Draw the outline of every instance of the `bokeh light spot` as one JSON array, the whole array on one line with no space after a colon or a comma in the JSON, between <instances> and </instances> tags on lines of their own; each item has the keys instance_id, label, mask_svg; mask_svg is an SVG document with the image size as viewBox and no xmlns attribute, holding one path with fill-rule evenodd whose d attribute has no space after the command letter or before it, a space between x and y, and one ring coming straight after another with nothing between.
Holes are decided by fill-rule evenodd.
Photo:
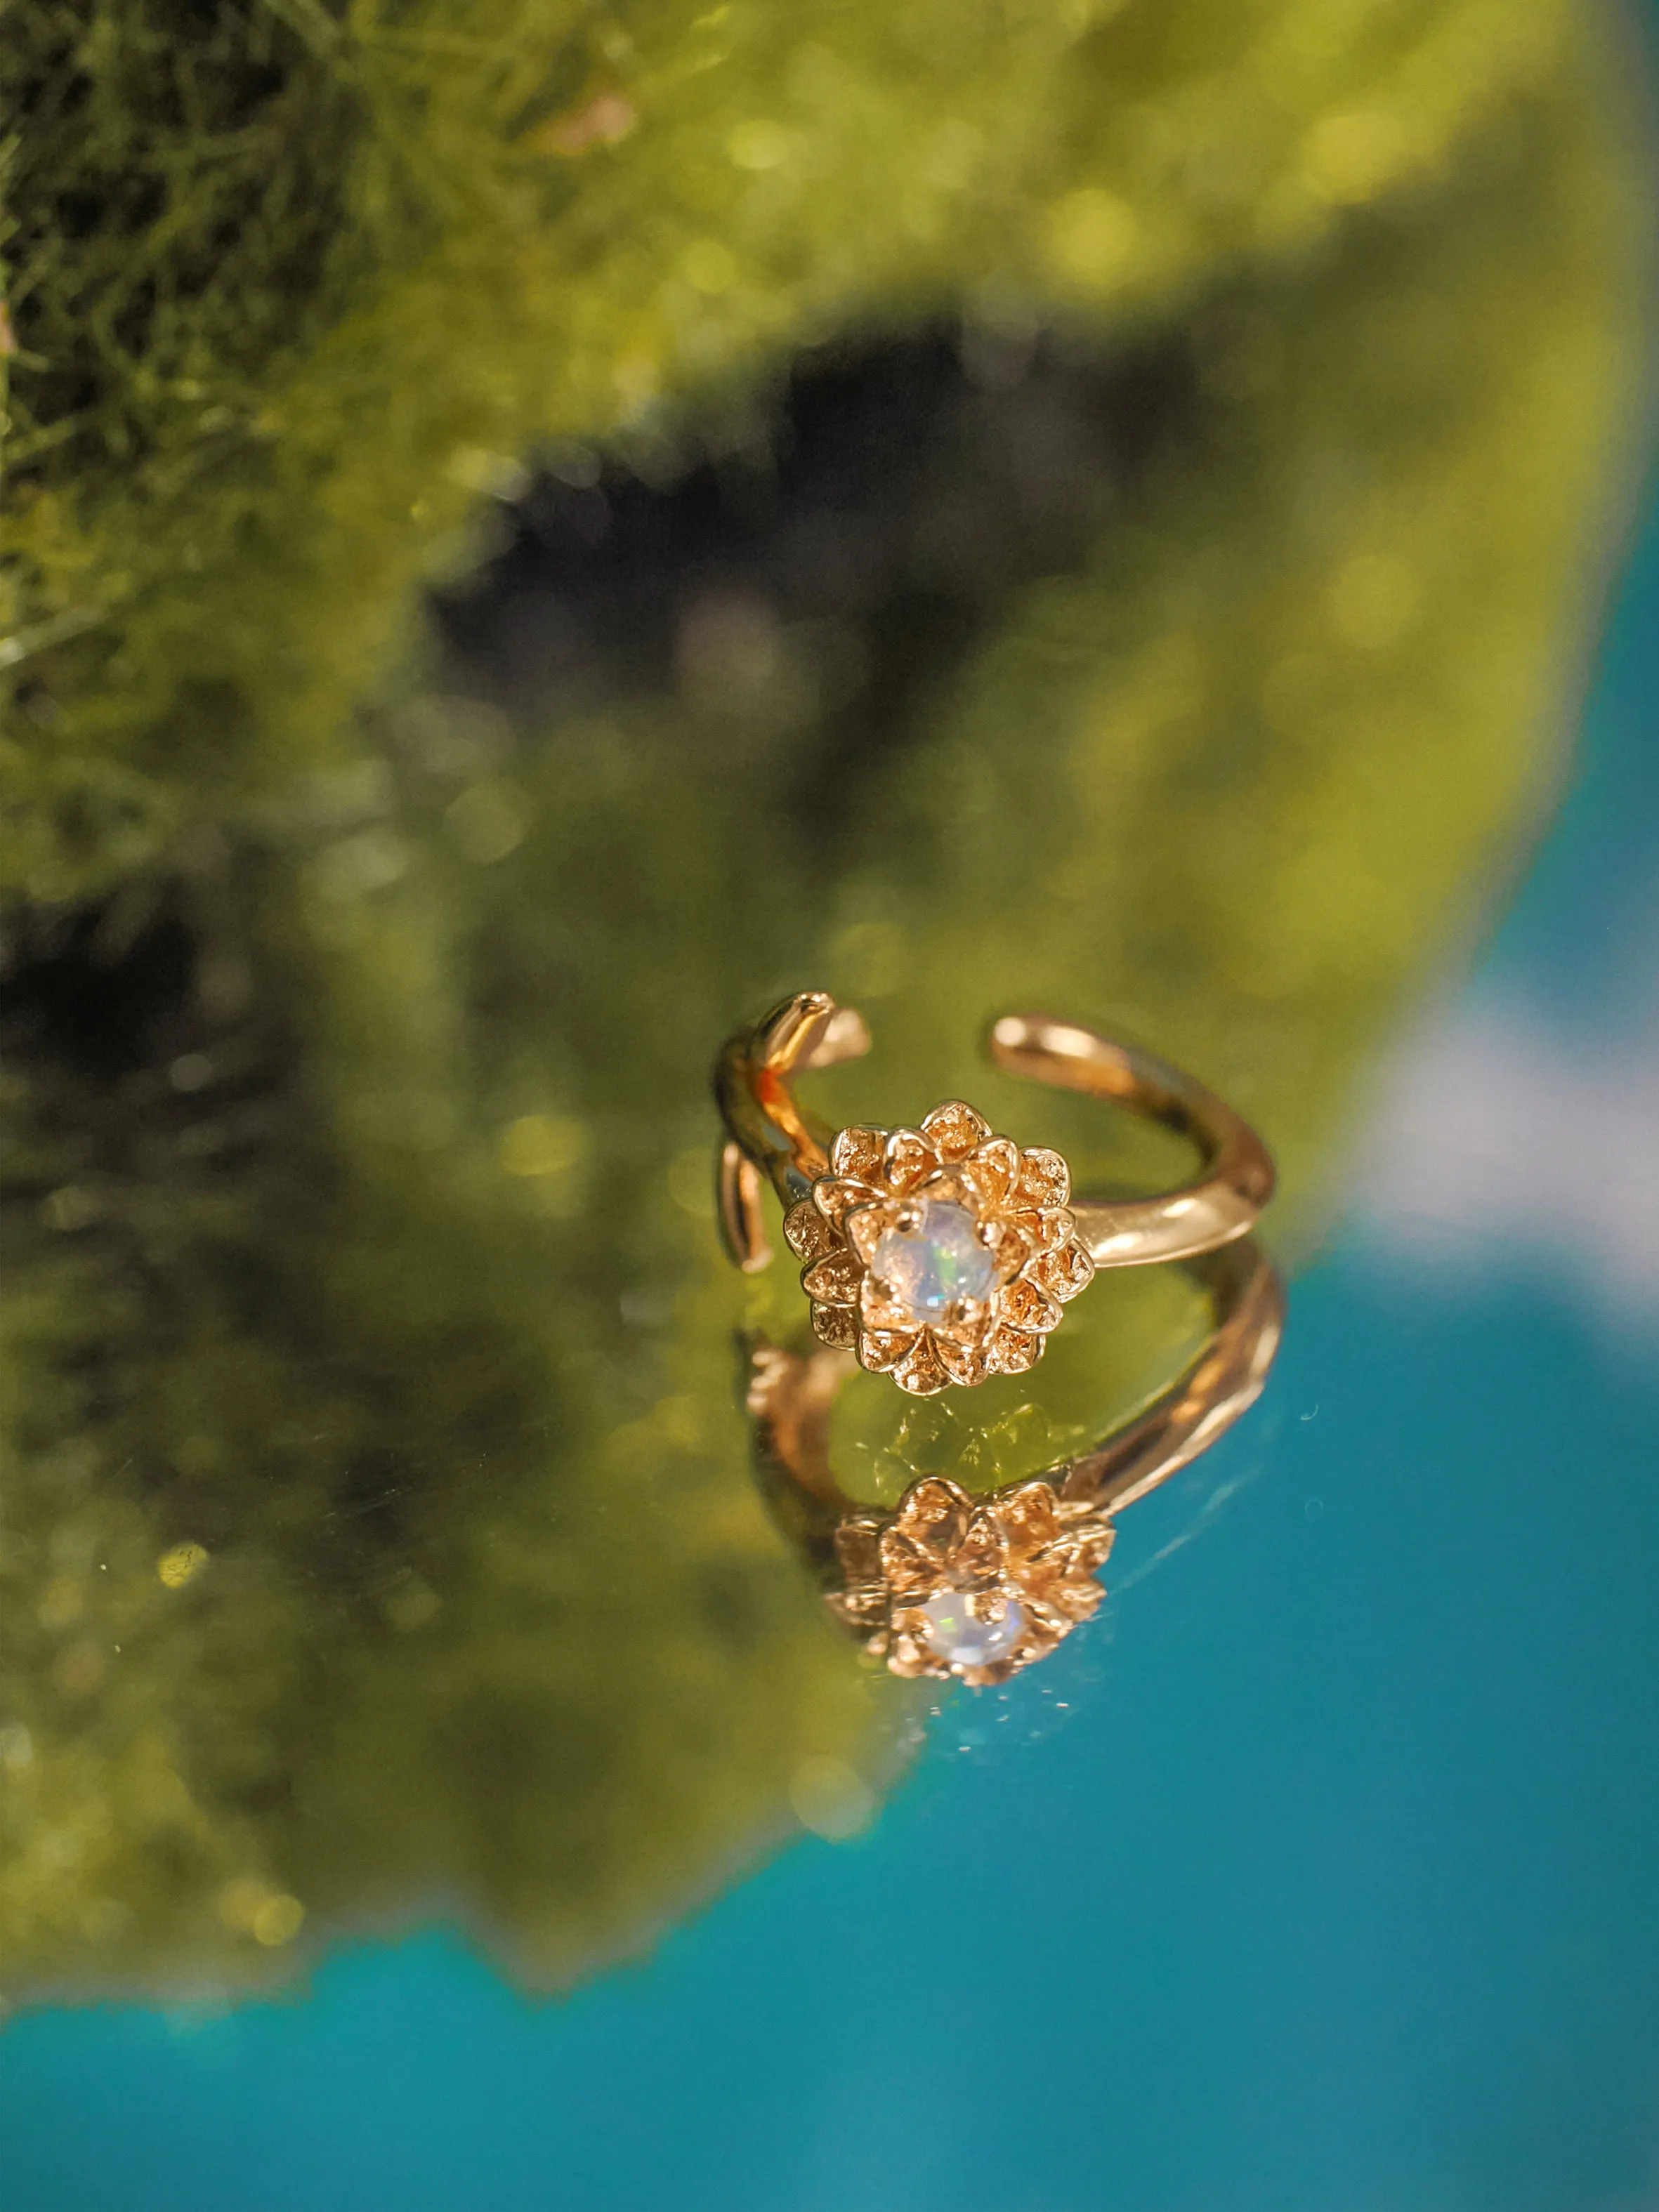
<instances>
[{"instance_id":1,"label":"bokeh light spot","mask_svg":"<svg viewBox=\"0 0 1659 2212\"><path fill-rule=\"evenodd\" d=\"M532 1113L513 1121L502 1133L497 1152L502 1168L510 1175L527 1178L556 1176L568 1172L580 1163L588 1148L586 1125L574 1118Z\"/></svg>"},{"instance_id":2,"label":"bokeh light spot","mask_svg":"<svg viewBox=\"0 0 1659 2212\"><path fill-rule=\"evenodd\" d=\"M164 1585L170 1589L183 1588L207 1565L210 1555L206 1548L198 1542L185 1541L173 1547L161 1556L157 1562L157 1575Z\"/></svg>"},{"instance_id":3,"label":"bokeh light spot","mask_svg":"<svg viewBox=\"0 0 1659 2212\"><path fill-rule=\"evenodd\" d=\"M874 1819L879 1802L874 1790L854 1768L837 1758L819 1756L805 1759L796 1769L789 1786L790 1804L804 1828L830 1841L845 1841L866 1830Z\"/></svg>"},{"instance_id":4,"label":"bokeh light spot","mask_svg":"<svg viewBox=\"0 0 1659 2212\"><path fill-rule=\"evenodd\" d=\"M1057 274L1089 286L1103 286L1116 280L1130 261L1137 242L1139 226L1133 210L1119 197L1099 188L1087 188L1067 194L1049 211L1047 257Z\"/></svg>"}]
</instances>

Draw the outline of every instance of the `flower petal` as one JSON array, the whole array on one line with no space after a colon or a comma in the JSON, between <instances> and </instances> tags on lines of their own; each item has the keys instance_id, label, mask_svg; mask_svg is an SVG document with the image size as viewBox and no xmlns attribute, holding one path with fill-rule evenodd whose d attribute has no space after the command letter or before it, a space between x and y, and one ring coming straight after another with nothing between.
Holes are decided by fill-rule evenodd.
<instances>
[{"instance_id":1,"label":"flower petal","mask_svg":"<svg viewBox=\"0 0 1659 2212\"><path fill-rule=\"evenodd\" d=\"M892 1131L886 1142L883 1179L887 1188L895 1193L906 1193L939 1168L940 1161L932 1147L916 1130L902 1127Z\"/></svg>"},{"instance_id":2,"label":"flower petal","mask_svg":"<svg viewBox=\"0 0 1659 2212\"><path fill-rule=\"evenodd\" d=\"M843 1625L864 1635L885 1625L887 1604L886 1588L883 1585L826 1594L826 1602Z\"/></svg>"},{"instance_id":3,"label":"flower petal","mask_svg":"<svg viewBox=\"0 0 1659 2212\"><path fill-rule=\"evenodd\" d=\"M966 1532L951 1554L951 1565L955 1576L989 1583L1000 1575L1006 1556L1006 1540L1000 1521L992 1507L982 1504L972 1513ZM979 1618L1000 1617L1001 1607L992 1607L988 1614L975 1603L969 1608Z\"/></svg>"},{"instance_id":4,"label":"flower petal","mask_svg":"<svg viewBox=\"0 0 1659 2212\"><path fill-rule=\"evenodd\" d=\"M848 1308L823 1304L814 1301L811 1308L811 1322L814 1335L818 1341L830 1348L846 1350L854 1348L857 1340L857 1322L854 1311Z\"/></svg>"},{"instance_id":5,"label":"flower petal","mask_svg":"<svg viewBox=\"0 0 1659 2212\"><path fill-rule=\"evenodd\" d=\"M949 1670L913 1632L894 1634L887 1658L888 1668L895 1674L908 1678L945 1675Z\"/></svg>"},{"instance_id":6,"label":"flower petal","mask_svg":"<svg viewBox=\"0 0 1659 2212\"><path fill-rule=\"evenodd\" d=\"M1029 1240L1033 1251L1058 1250L1075 1236L1075 1218L1067 1208L1051 1207L1043 1209L1024 1208L1005 1216L1006 1225L1016 1229Z\"/></svg>"},{"instance_id":7,"label":"flower petal","mask_svg":"<svg viewBox=\"0 0 1659 2212\"><path fill-rule=\"evenodd\" d=\"M1060 1536L1060 1524L1053 1486L1040 1479L1023 1483L998 1497L994 1508L1006 1532L1010 1555L1017 1562L1024 1562Z\"/></svg>"},{"instance_id":8,"label":"flower petal","mask_svg":"<svg viewBox=\"0 0 1659 2212\"><path fill-rule=\"evenodd\" d=\"M803 1200L790 1209L783 1219L783 1231L787 1242L802 1262L810 1263L833 1248L836 1241L834 1231L811 1199Z\"/></svg>"},{"instance_id":9,"label":"flower petal","mask_svg":"<svg viewBox=\"0 0 1659 2212\"><path fill-rule=\"evenodd\" d=\"M963 1173L971 1181L984 1212L1000 1212L1008 1201L1022 1164L1019 1149L1009 1138L995 1137L978 1146L964 1164Z\"/></svg>"},{"instance_id":10,"label":"flower petal","mask_svg":"<svg viewBox=\"0 0 1659 2212\"><path fill-rule=\"evenodd\" d=\"M811 1194L813 1203L828 1221L839 1229L852 1209L870 1204L882 1194L878 1191L861 1182L849 1179L826 1176L814 1184Z\"/></svg>"},{"instance_id":11,"label":"flower petal","mask_svg":"<svg viewBox=\"0 0 1659 2212\"><path fill-rule=\"evenodd\" d=\"M964 1607L971 1618L982 1623L999 1623L1006 1618L1010 1604L1014 1601L1007 1591L999 1587L993 1586L968 1594Z\"/></svg>"},{"instance_id":12,"label":"flower petal","mask_svg":"<svg viewBox=\"0 0 1659 2212\"><path fill-rule=\"evenodd\" d=\"M1040 1208L1063 1206L1070 1194L1070 1178L1067 1165L1058 1152L1039 1147L1023 1152L1020 1170L1015 1189L1015 1203L1023 1207Z\"/></svg>"},{"instance_id":13,"label":"flower petal","mask_svg":"<svg viewBox=\"0 0 1659 2212\"><path fill-rule=\"evenodd\" d=\"M961 1340L954 1334L940 1330L934 1332L934 1346L941 1364L951 1382L964 1387L973 1387L985 1380L988 1372L982 1343Z\"/></svg>"},{"instance_id":14,"label":"flower petal","mask_svg":"<svg viewBox=\"0 0 1659 2212\"><path fill-rule=\"evenodd\" d=\"M1061 1575L1093 1575L1109 1556L1116 1532L1110 1522L1097 1518L1091 1525L1075 1533L1064 1533L1044 1555L1042 1565Z\"/></svg>"},{"instance_id":15,"label":"flower petal","mask_svg":"<svg viewBox=\"0 0 1659 2212\"><path fill-rule=\"evenodd\" d=\"M1060 1304L1030 1279L1019 1279L1006 1286L1000 1295L999 1312L1002 1324L1023 1331L1042 1334L1056 1327L1063 1316ZM817 1263L820 1268L828 1268L832 1263L831 1260Z\"/></svg>"},{"instance_id":16,"label":"flower petal","mask_svg":"<svg viewBox=\"0 0 1659 2212\"><path fill-rule=\"evenodd\" d=\"M911 1201L941 1201L964 1205L971 1211L977 1211L976 1197L961 1170L947 1165L926 1178L922 1184L908 1194Z\"/></svg>"},{"instance_id":17,"label":"flower petal","mask_svg":"<svg viewBox=\"0 0 1659 2212\"><path fill-rule=\"evenodd\" d=\"M1040 1247L1034 1238L1014 1218L989 1222L983 1234L995 1258L998 1279L1006 1283L1022 1273L1039 1253ZM1038 1217L1024 1217L1036 1223Z\"/></svg>"},{"instance_id":18,"label":"flower petal","mask_svg":"<svg viewBox=\"0 0 1659 2212\"><path fill-rule=\"evenodd\" d=\"M919 1332L871 1330L866 1328L859 1331L856 1350L860 1365L872 1373L887 1373L894 1370L916 1341Z\"/></svg>"},{"instance_id":19,"label":"flower petal","mask_svg":"<svg viewBox=\"0 0 1659 2212\"><path fill-rule=\"evenodd\" d=\"M880 1518L860 1516L842 1521L836 1528L834 1540L838 1563L844 1580L849 1588L863 1585L879 1586L885 1583L880 1550L880 1537L888 1522Z\"/></svg>"},{"instance_id":20,"label":"flower petal","mask_svg":"<svg viewBox=\"0 0 1659 2212\"><path fill-rule=\"evenodd\" d=\"M896 1379L905 1390L917 1395L932 1395L946 1388L950 1380L929 1332L924 1330L909 1352L893 1370Z\"/></svg>"},{"instance_id":21,"label":"flower petal","mask_svg":"<svg viewBox=\"0 0 1659 2212\"><path fill-rule=\"evenodd\" d=\"M994 1332L987 1346L987 1365L994 1375L1011 1375L1026 1372L1042 1357L1045 1346L1042 1336L1028 1334L1003 1322Z\"/></svg>"},{"instance_id":22,"label":"flower petal","mask_svg":"<svg viewBox=\"0 0 1659 2212\"><path fill-rule=\"evenodd\" d=\"M976 1111L962 1101L950 1101L936 1108L922 1120L921 1131L944 1160L962 1159L990 1134L989 1126Z\"/></svg>"},{"instance_id":23,"label":"flower petal","mask_svg":"<svg viewBox=\"0 0 1659 2212\"><path fill-rule=\"evenodd\" d=\"M934 1594L945 1585L945 1571L933 1551L896 1525L890 1525L883 1531L879 1544L884 1576L896 1601L913 1604Z\"/></svg>"},{"instance_id":24,"label":"flower petal","mask_svg":"<svg viewBox=\"0 0 1659 2212\"><path fill-rule=\"evenodd\" d=\"M1104 1594L1102 1586L1091 1577L1061 1577L1042 1591L1040 1602L1046 1607L1052 1608L1073 1623L1091 1618L1103 1603Z\"/></svg>"},{"instance_id":25,"label":"flower petal","mask_svg":"<svg viewBox=\"0 0 1659 2212\"><path fill-rule=\"evenodd\" d=\"M884 1129L859 1124L842 1130L833 1139L829 1155L836 1176L873 1184L880 1175L887 1133Z\"/></svg>"},{"instance_id":26,"label":"flower petal","mask_svg":"<svg viewBox=\"0 0 1659 2212\"><path fill-rule=\"evenodd\" d=\"M1031 1647L1025 1655L1028 1658L1043 1656L1066 1635L1076 1624L1072 1616L1061 1608L1051 1604L1046 1597L1039 1597L1027 1591L1023 1601L1026 1610L1028 1640Z\"/></svg>"},{"instance_id":27,"label":"flower petal","mask_svg":"<svg viewBox=\"0 0 1659 2212\"><path fill-rule=\"evenodd\" d=\"M956 1484L939 1475L920 1478L905 1493L896 1512L894 1524L931 1549L942 1562L962 1540L973 1509L969 1496Z\"/></svg>"},{"instance_id":28,"label":"flower petal","mask_svg":"<svg viewBox=\"0 0 1659 2212\"><path fill-rule=\"evenodd\" d=\"M1063 1302L1076 1297L1092 1279L1096 1271L1094 1261L1081 1243L1073 1237L1057 1250L1044 1253L1032 1267L1030 1279L1054 1297Z\"/></svg>"},{"instance_id":29,"label":"flower petal","mask_svg":"<svg viewBox=\"0 0 1659 2212\"><path fill-rule=\"evenodd\" d=\"M805 1270L801 1282L810 1297L829 1305L851 1307L857 1304L865 1275L854 1255L838 1246Z\"/></svg>"}]
</instances>

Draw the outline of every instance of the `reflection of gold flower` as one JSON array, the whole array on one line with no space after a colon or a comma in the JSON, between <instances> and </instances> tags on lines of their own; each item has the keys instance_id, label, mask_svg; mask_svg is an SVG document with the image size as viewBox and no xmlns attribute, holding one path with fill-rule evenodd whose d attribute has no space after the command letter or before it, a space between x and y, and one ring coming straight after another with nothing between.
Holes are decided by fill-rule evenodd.
<instances>
[{"instance_id":1,"label":"reflection of gold flower","mask_svg":"<svg viewBox=\"0 0 1659 2212\"><path fill-rule=\"evenodd\" d=\"M856 1350L860 1363L919 1395L1025 1370L1036 1362L1066 1302L1088 1285L1095 1268L1068 1209L1069 1172L1060 1155L999 1138L971 1108L957 1101L939 1106L916 1129L855 1127L842 1130L830 1147L831 1170L785 1218L785 1235L802 1261L816 1334L826 1344Z\"/></svg>"},{"instance_id":2,"label":"reflection of gold flower","mask_svg":"<svg viewBox=\"0 0 1659 2212\"><path fill-rule=\"evenodd\" d=\"M1099 1606L1103 1591L1093 1576L1110 1552L1114 1528L1095 1507L1061 1499L1046 1480L1034 1479L978 1501L944 1478L927 1477L910 1486L894 1515L860 1515L844 1520L835 1534L843 1584L829 1602L870 1651L899 1675L957 1676L973 1685L996 1683L1045 1654Z\"/></svg>"}]
</instances>

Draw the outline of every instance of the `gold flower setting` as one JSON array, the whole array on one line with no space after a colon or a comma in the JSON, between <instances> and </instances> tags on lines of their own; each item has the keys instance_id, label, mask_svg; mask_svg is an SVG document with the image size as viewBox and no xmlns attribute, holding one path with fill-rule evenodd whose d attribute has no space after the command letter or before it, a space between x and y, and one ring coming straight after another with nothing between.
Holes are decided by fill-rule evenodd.
<instances>
[{"instance_id":1,"label":"gold flower setting","mask_svg":"<svg viewBox=\"0 0 1659 2212\"><path fill-rule=\"evenodd\" d=\"M1095 1268L1068 1206L1071 1177L1065 1160L1053 1150L1020 1148L959 1100L939 1105L916 1128L855 1126L839 1132L830 1148L830 1170L785 1217L785 1236L801 1261L815 1335L828 1346L854 1349L866 1370L891 1374L904 1389L921 1396L1032 1368L1067 1302L1090 1283Z\"/></svg>"},{"instance_id":2,"label":"gold flower setting","mask_svg":"<svg viewBox=\"0 0 1659 2212\"><path fill-rule=\"evenodd\" d=\"M1066 1500L1043 1479L1030 1480L977 1501L944 1477L928 1476L912 1485L892 1515L859 1514L842 1520L834 1536L842 1584L827 1601L867 1650L902 1676L954 1676L976 1686L998 1683L1048 1653L1101 1603L1103 1592L1095 1575L1113 1546L1114 1526L1097 1506Z\"/></svg>"}]
</instances>

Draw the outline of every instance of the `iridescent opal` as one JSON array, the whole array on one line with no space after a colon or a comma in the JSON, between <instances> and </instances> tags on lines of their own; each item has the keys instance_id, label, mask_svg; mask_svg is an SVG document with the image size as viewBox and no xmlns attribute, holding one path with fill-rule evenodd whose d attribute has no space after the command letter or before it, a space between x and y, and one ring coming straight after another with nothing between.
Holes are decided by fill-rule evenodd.
<instances>
[{"instance_id":1,"label":"iridescent opal","mask_svg":"<svg viewBox=\"0 0 1659 2212\"><path fill-rule=\"evenodd\" d=\"M966 1207L951 1201L933 1200L921 1205L920 1224L913 1230L890 1229L878 1241L870 1269L877 1282L917 1326L938 1322L960 1301L982 1301L989 1296L996 1279L994 1257L979 1239L974 1217Z\"/></svg>"},{"instance_id":2,"label":"iridescent opal","mask_svg":"<svg viewBox=\"0 0 1659 2212\"><path fill-rule=\"evenodd\" d=\"M969 1668L986 1667L1010 1655L1018 1642L1026 1622L1024 1609L1018 1601L1006 1597L1001 1619L981 1621L970 1611L965 1596L948 1590L933 1596L920 1607L928 1624L924 1638L933 1650L949 1663Z\"/></svg>"}]
</instances>

